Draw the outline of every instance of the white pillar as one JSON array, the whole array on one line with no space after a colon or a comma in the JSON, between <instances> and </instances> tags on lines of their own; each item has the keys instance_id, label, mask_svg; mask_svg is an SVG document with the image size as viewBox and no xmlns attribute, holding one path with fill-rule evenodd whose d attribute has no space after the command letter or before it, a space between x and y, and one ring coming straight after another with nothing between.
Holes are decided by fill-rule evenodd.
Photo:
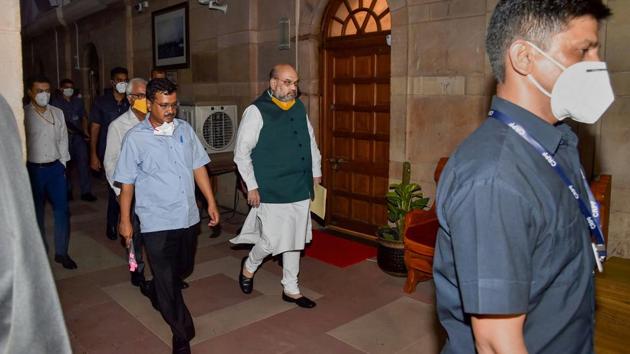
<instances>
[{"instance_id":1,"label":"white pillar","mask_svg":"<svg viewBox=\"0 0 630 354\"><path fill-rule=\"evenodd\" d=\"M22 140L23 152L25 157L24 130L24 117L22 105L23 87L23 80L21 36L20 5L19 0L5 0L0 13L0 48L4 48L0 53L0 69L0 91L11 107L18 123L19 134Z\"/></svg>"}]
</instances>

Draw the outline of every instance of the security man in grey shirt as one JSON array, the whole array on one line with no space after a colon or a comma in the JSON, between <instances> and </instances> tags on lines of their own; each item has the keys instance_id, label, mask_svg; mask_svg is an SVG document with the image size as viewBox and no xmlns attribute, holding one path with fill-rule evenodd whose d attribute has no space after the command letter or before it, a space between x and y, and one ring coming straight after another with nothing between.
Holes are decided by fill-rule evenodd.
<instances>
[{"instance_id":1,"label":"security man in grey shirt","mask_svg":"<svg viewBox=\"0 0 630 354\"><path fill-rule=\"evenodd\" d=\"M576 136L562 120L568 117L579 122L592 123L598 120L614 99L605 63L599 60L598 30L600 21L610 16L610 10L599 0L500 0L494 10L487 33L487 50L498 84L490 115L483 125L462 143L451 157L441 177L437 192L437 211L440 224L434 260L434 271L438 316L449 337L442 353L592 353L594 308L593 271L596 259L591 236L600 234L588 228L595 223L598 211L581 170Z\"/></svg>"}]
</instances>

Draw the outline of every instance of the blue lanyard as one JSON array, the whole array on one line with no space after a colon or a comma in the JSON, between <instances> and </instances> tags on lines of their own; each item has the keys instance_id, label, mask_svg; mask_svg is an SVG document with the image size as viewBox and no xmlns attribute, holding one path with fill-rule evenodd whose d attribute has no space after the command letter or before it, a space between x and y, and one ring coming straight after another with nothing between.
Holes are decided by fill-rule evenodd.
<instances>
[{"instance_id":1,"label":"blue lanyard","mask_svg":"<svg viewBox=\"0 0 630 354\"><path fill-rule=\"evenodd\" d=\"M607 255L606 252L604 239L600 224L599 204L594 197L582 170L580 170L583 183L589 199L590 208L586 205L585 201L581 198L575 187L559 164L553 157L551 153L547 150L520 125L515 122L508 116L500 111L493 110L489 112L489 117L494 118L505 124L531 145L555 171L567 187L577 202L580 210L586 220L592 236L595 242L595 251L599 257L598 261L604 261Z\"/></svg>"}]
</instances>

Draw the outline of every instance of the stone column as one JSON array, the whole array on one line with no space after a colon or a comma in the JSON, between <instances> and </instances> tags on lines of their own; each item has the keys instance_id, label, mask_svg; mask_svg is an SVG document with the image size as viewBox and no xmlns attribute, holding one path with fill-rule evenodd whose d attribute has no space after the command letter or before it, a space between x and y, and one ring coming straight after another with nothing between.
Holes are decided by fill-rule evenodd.
<instances>
[{"instance_id":1,"label":"stone column","mask_svg":"<svg viewBox=\"0 0 630 354\"><path fill-rule=\"evenodd\" d=\"M3 5L3 11L0 12L0 47L4 49L0 53L0 80L3 84L0 92L8 102L12 109L18 123L19 134L23 142L25 137L23 124L24 116L22 106L23 85L22 70L22 58L20 10L20 4L19 0L7 0ZM25 144L22 144L25 155Z\"/></svg>"}]
</instances>

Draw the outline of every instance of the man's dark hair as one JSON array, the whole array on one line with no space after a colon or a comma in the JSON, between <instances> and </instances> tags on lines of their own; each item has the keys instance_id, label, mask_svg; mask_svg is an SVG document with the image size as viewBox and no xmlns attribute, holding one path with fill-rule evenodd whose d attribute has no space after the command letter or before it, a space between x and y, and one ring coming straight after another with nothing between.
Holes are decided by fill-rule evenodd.
<instances>
[{"instance_id":1,"label":"man's dark hair","mask_svg":"<svg viewBox=\"0 0 630 354\"><path fill-rule=\"evenodd\" d=\"M45 76L40 74L30 77L27 81L27 89L29 90L33 88L34 83L48 83L51 87L51 81Z\"/></svg>"},{"instance_id":2,"label":"man's dark hair","mask_svg":"<svg viewBox=\"0 0 630 354\"><path fill-rule=\"evenodd\" d=\"M62 80L61 80L59 84L60 87L66 84L72 84L70 85L74 86L74 84L73 80L69 79L70 78L66 78Z\"/></svg>"},{"instance_id":3,"label":"man's dark hair","mask_svg":"<svg viewBox=\"0 0 630 354\"><path fill-rule=\"evenodd\" d=\"M153 79L148 82L146 89L146 98L150 101L154 101L155 97L157 93L161 93L165 95L169 95L177 91L177 85L170 81L171 80L165 79L160 78L158 79Z\"/></svg>"},{"instance_id":4,"label":"man's dark hair","mask_svg":"<svg viewBox=\"0 0 630 354\"><path fill-rule=\"evenodd\" d=\"M119 74L124 74L128 76L128 71L126 68L120 67L114 67L110 72L110 78L113 80L116 75Z\"/></svg>"},{"instance_id":5,"label":"man's dark hair","mask_svg":"<svg viewBox=\"0 0 630 354\"><path fill-rule=\"evenodd\" d=\"M514 41L520 39L531 41L543 50L547 50L547 45L552 36L563 31L572 19L584 16L591 16L598 21L604 20L611 15L611 10L600 0L500 0L493 13L489 24L486 39L486 50L495 76L499 82L503 82L505 78L505 56L509 48Z\"/></svg>"},{"instance_id":6,"label":"man's dark hair","mask_svg":"<svg viewBox=\"0 0 630 354\"><path fill-rule=\"evenodd\" d=\"M152 75L154 73L162 73L166 74L166 70L161 68L154 67L153 69L152 67L150 74Z\"/></svg>"}]
</instances>

